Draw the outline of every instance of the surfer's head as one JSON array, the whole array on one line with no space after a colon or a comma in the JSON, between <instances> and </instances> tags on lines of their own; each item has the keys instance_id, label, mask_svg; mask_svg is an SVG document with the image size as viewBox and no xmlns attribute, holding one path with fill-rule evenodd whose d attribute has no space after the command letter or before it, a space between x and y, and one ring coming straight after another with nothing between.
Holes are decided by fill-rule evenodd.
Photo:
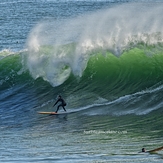
<instances>
[{"instance_id":1,"label":"surfer's head","mask_svg":"<svg viewBox=\"0 0 163 163\"><path fill-rule=\"evenodd\" d=\"M61 98L61 95L58 95L58 98Z\"/></svg>"},{"instance_id":2,"label":"surfer's head","mask_svg":"<svg viewBox=\"0 0 163 163\"><path fill-rule=\"evenodd\" d=\"M145 148L142 148L142 152L146 152Z\"/></svg>"}]
</instances>

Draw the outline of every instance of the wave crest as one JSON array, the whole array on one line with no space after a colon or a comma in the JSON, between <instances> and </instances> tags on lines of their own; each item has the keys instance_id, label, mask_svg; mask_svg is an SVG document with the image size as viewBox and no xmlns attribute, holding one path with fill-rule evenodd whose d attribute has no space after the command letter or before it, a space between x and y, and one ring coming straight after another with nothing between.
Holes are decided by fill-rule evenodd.
<instances>
[{"instance_id":1,"label":"wave crest","mask_svg":"<svg viewBox=\"0 0 163 163\"><path fill-rule=\"evenodd\" d=\"M146 51L149 48L146 45L150 46L153 45L159 45L158 52L159 47L162 51L163 33L162 35L163 27L163 21L162 11L163 7L157 5L154 7L149 5L141 4L129 3L127 6L127 4L103 10L98 11L67 20L56 20L50 19L41 22L36 25L32 30L29 36L27 43L29 53L26 57L27 66L30 72L34 78L42 77L49 82L54 86L60 85L67 80L71 73L77 76L81 77L83 73L87 66L90 57L95 54L96 55L97 50L104 54L108 51L117 56L119 56L124 53L127 49L131 49L138 46L138 45L142 47L145 45ZM42 47L47 47L47 46L51 48L42 49Z\"/></svg>"}]
</instances>

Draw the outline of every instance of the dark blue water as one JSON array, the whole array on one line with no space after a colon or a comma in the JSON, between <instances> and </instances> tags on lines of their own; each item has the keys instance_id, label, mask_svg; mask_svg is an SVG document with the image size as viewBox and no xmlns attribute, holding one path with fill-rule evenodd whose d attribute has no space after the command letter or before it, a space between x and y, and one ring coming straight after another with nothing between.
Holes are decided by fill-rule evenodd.
<instances>
[{"instance_id":1,"label":"dark blue water","mask_svg":"<svg viewBox=\"0 0 163 163\"><path fill-rule=\"evenodd\" d=\"M141 2L133 1L67 1L45 0L38 1L16 0L1 0L0 7L0 86L0 162L47 162L88 162L92 163L99 162L162 162L163 156L163 152L159 151L154 154L140 152L143 147L149 150L163 146L162 141L163 133L162 129L163 95L163 18L162 14L163 8L163 1L145 1ZM67 103L66 107L68 114L54 116L37 114L40 111L55 111L57 107L53 107L58 94L62 95ZM59 112L63 112L62 108Z\"/></svg>"}]
</instances>

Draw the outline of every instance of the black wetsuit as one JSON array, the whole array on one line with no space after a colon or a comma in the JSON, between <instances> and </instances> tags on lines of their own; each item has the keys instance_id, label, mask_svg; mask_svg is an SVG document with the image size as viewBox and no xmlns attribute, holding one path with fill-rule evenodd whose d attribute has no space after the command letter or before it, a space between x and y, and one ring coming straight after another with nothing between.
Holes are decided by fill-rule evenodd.
<instances>
[{"instance_id":1,"label":"black wetsuit","mask_svg":"<svg viewBox=\"0 0 163 163\"><path fill-rule=\"evenodd\" d=\"M56 114L61 106L62 106L64 110L65 111L66 111L65 106L66 106L66 102L64 101L62 97L60 97L56 102L54 105L54 106L59 102L60 102L62 103L58 105L56 112Z\"/></svg>"}]
</instances>

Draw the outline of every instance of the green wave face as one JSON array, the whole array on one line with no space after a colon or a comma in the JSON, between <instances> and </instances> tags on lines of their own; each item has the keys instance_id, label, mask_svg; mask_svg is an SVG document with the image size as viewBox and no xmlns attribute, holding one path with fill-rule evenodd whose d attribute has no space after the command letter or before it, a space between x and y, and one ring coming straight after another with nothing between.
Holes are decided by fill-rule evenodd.
<instances>
[{"instance_id":1,"label":"green wave face","mask_svg":"<svg viewBox=\"0 0 163 163\"><path fill-rule=\"evenodd\" d=\"M162 52L150 55L151 56L147 55L144 49L136 48L126 51L119 57L116 56L108 51L104 52L100 50L95 51L89 55L90 57L87 62L86 67L83 71L81 77L75 75L73 72L70 64L66 64L70 61L61 61L60 58L54 62L58 65L52 65L49 68L48 62L45 64L41 64L39 68L43 67L47 74L49 74L56 70L53 68L56 67L61 63L63 64L61 68L58 72L57 76L53 76L54 80L59 78L64 78L65 81L59 86L64 88L67 83L71 89L81 89L89 91L87 92L92 92L108 97L120 96L144 90L160 82L162 82L163 78L163 56ZM5 83L16 83L20 82L23 83L38 79L32 79L30 73L27 68L26 64L24 64L24 56L28 54L28 52L24 52L7 56L0 60L0 68L1 86L3 87ZM48 61L50 61L49 56L50 53L48 52L44 58L46 62L46 56L48 56ZM68 73L67 80L64 77L65 72ZM43 51L47 51L47 47L45 48L42 47ZM67 47L72 49L72 44ZM42 50L39 55L43 55ZM70 59L72 57L69 52ZM50 48L48 51L52 50ZM42 77L38 75L39 78Z\"/></svg>"},{"instance_id":2,"label":"green wave face","mask_svg":"<svg viewBox=\"0 0 163 163\"><path fill-rule=\"evenodd\" d=\"M162 53L156 54L151 56L147 56L144 52L145 51L137 48L133 49L123 53L120 57L117 57L112 54L108 52L109 53L106 52L105 56L99 53L91 57L88 63L88 65L86 69L82 78L83 81L88 83L90 86L97 89L97 92L100 92L106 95L108 94L117 95L119 96L127 94L136 92L150 87L154 85L163 80L163 57Z\"/></svg>"}]
</instances>

